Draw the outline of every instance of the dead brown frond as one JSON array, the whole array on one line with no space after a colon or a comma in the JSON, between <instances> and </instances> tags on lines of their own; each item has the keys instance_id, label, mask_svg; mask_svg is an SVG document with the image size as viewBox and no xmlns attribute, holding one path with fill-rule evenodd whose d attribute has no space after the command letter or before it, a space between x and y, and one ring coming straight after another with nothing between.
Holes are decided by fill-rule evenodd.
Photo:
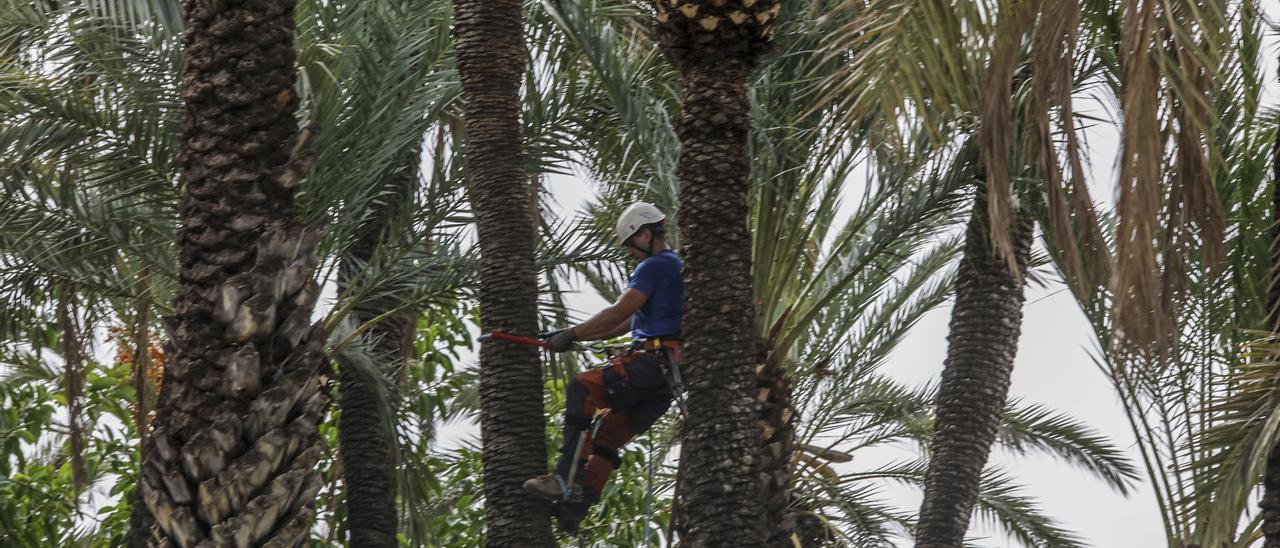
<instances>
[{"instance_id":1,"label":"dead brown frond","mask_svg":"<svg viewBox=\"0 0 1280 548\"><path fill-rule=\"evenodd\" d=\"M1171 30L1164 33L1165 58L1174 62L1161 66L1171 83L1164 92L1170 114L1167 130L1177 147L1170 175L1170 185L1165 217L1165 233L1160 247L1165 265L1163 285L1166 295L1177 295L1185 289L1189 257L1198 239L1204 263L1211 269L1216 269L1222 261L1225 223L1211 173L1213 112L1209 96L1214 79L1205 62L1221 55L1217 44L1221 31L1209 16L1194 16L1185 4L1176 3L1166 6L1164 19ZM1197 39L1181 29L1193 27L1201 29L1201 37Z\"/></svg>"},{"instance_id":2,"label":"dead brown frond","mask_svg":"<svg viewBox=\"0 0 1280 548\"><path fill-rule=\"evenodd\" d=\"M1078 294L1089 294L1105 284L1110 271L1110 259L1096 211L1086 185L1072 103L1073 73L1080 9L1079 0L1064 0L1044 5L1037 23L1032 50L1032 90L1029 99L1029 115L1035 126L1032 134L1038 141L1034 146L1039 153L1039 163L1043 170L1048 218L1045 230L1050 233L1061 254L1060 265L1068 283L1074 285ZM1052 112L1058 110L1061 133L1065 136L1067 158L1070 169L1070 184L1065 184L1054 139L1054 126Z\"/></svg>"},{"instance_id":3,"label":"dead brown frond","mask_svg":"<svg viewBox=\"0 0 1280 548\"><path fill-rule=\"evenodd\" d=\"M1145 347L1161 339L1172 330L1172 312L1166 308L1156 246L1160 233L1159 220L1163 150L1159 119L1160 79L1155 57L1157 45L1156 8L1157 0L1124 0L1121 29L1121 107L1124 118L1121 145L1118 215L1119 221L1116 242L1116 268L1113 274L1114 316L1113 347Z\"/></svg>"},{"instance_id":4,"label":"dead brown frond","mask_svg":"<svg viewBox=\"0 0 1280 548\"><path fill-rule=\"evenodd\" d=\"M1011 125L1012 97L1015 70L1022 50L1023 38L1032 27L1036 18L1036 11L1033 6L1020 2L1007 5L1007 9L996 29L997 34L983 84L981 120L979 130L979 147L986 174L986 187L992 246L997 256L1003 259L1015 277L1022 277L1012 242L1013 221L1012 182L1010 171L1010 136L1013 132Z\"/></svg>"},{"instance_id":5,"label":"dead brown frond","mask_svg":"<svg viewBox=\"0 0 1280 548\"><path fill-rule=\"evenodd\" d=\"M1211 273L1222 262L1225 221L1212 174L1223 164L1214 132L1217 123L1211 99L1219 83L1218 71L1224 60L1227 19L1223 2L1190 2L1183 0L1126 0L1123 11L1121 56L1123 129L1116 262L1113 284L1116 328L1112 338L1118 346L1166 355L1170 351L1172 320L1179 313L1174 304L1186 285L1192 262L1202 262Z\"/></svg>"}]
</instances>

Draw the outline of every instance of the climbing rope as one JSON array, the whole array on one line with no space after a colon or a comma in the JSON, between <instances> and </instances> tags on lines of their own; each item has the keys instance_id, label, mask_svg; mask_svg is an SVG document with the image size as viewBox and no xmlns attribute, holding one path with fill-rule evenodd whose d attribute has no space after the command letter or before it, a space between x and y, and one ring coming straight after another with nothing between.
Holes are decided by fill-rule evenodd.
<instances>
[{"instance_id":1,"label":"climbing rope","mask_svg":"<svg viewBox=\"0 0 1280 548\"><path fill-rule=\"evenodd\" d=\"M650 539L652 531L653 517L654 487L654 459L655 453L654 448L653 437L651 434L648 438L648 447L649 451L648 464L648 479L646 503L645 518L644 525L645 529L644 538L644 545L648 548L653 548Z\"/></svg>"}]
</instances>

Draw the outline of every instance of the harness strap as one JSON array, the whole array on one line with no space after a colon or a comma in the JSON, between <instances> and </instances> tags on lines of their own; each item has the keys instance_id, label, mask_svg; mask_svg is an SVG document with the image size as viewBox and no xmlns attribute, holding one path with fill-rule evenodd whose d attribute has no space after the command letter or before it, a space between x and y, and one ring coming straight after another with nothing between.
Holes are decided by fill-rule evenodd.
<instances>
[{"instance_id":1,"label":"harness strap","mask_svg":"<svg viewBox=\"0 0 1280 548\"><path fill-rule=\"evenodd\" d=\"M618 451L594 443L592 449L593 454L597 455L609 461L614 467L616 469L622 467L622 460Z\"/></svg>"},{"instance_id":2,"label":"harness strap","mask_svg":"<svg viewBox=\"0 0 1280 548\"><path fill-rule=\"evenodd\" d=\"M651 338L640 339L635 342L635 349L644 351L668 349L679 349L681 346L681 341L678 339L662 338L655 337Z\"/></svg>"},{"instance_id":3,"label":"harness strap","mask_svg":"<svg viewBox=\"0 0 1280 548\"><path fill-rule=\"evenodd\" d=\"M571 495L570 496L571 491L565 479L557 474L553 476L557 482L560 488L563 499L567 501L570 499Z\"/></svg>"},{"instance_id":4,"label":"harness strap","mask_svg":"<svg viewBox=\"0 0 1280 548\"><path fill-rule=\"evenodd\" d=\"M609 365L618 376L624 379L629 379L624 367L624 365L637 358L640 353L665 350L669 349L678 351L681 347L680 340L676 339L646 338L648 339L639 339L634 342L631 351L611 359Z\"/></svg>"}]
</instances>

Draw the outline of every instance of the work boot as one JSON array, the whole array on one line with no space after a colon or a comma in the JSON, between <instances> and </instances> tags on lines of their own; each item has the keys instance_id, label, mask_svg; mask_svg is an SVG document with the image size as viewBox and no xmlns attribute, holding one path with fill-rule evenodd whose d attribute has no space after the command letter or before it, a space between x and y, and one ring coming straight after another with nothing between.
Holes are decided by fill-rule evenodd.
<instances>
[{"instance_id":1,"label":"work boot","mask_svg":"<svg viewBox=\"0 0 1280 548\"><path fill-rule=\"evenodd\" d=\"M568 485L563 478L556 474L547 474L524 481L523 486L526 491L552 502L561 502L581 500L583 491L582 486L579 482L575 481L573 485Z\"/></svg>"},{"instance_id":2,"label":"work boot","mask_svg":"<svg viewBox=\"0 0 1280 548\"><path fill-rule=\"evenodd\" d=\"M587 515L591 507L597 502L599 497L590 491L586 491L576 500L560 502L555 506L558 526L561 530L568 534L573 535L577 533L580 523Z\"/></svg>"}]
</instances>

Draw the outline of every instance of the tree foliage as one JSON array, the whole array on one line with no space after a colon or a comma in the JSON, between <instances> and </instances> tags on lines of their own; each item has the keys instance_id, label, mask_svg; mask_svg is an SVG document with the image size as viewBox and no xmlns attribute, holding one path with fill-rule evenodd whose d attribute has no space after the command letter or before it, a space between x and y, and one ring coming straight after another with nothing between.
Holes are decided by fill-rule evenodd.
<instances>
[{"instance_id":1,"label":"tree foliage","mask_svg":"<svg viewBox=\"0 0 1280 548\"><path fill-rule=\"evenodd\" d=\"M1166 3L1158 24L1169 40L1138 61L1122 46L1135 40L1123 9L1143 10L1151 2L1080 2L1078 20L1055 37L1075 40L1052 94L1017 76L1024 67L1044 68L1033 52L1054 29L1022 23L1015 3L811 0L787 3L772 37L777 45L751 81L750 201L757 335L768 341L768 360L792 378L798 452L791 459L793 510L815 516L833 545L886 546L909 539L916 515L890 495L890 485L922 486L936 386L904 387L884 367L917 320L951 298L968 184L1000 150L980 123L997 106L1036 122L1007 128L1011 205L1034 213L1046 228L1027 275L1030 283L1067 283L1096 330L1097 365L1112 380L1137 439L1137 460L1080 421L1029 402L1009 402L995 443L1010 454L1043 456L1124 494L1141 484L1155 491L1169 546L1246 545L1258 532L1254 505L1269 449L1280 439L1275 397L1280 374L1269 316L1276 112L1261 81L1267 28L1257 2ZM136 387L155 393L177 278L176 218L181 182L176 165L182 51L178 2L162 0L8 1L0 9L0 316L0 545L120 545L126 532L144 412ZM473 223L462 194L466 173L449 2L370 0L363 2L300 2L297 23L301 121L319 123L316 164L299 200L302 215L329 227L321 246L323 280L334 283L340 258L388 195L382 183L402 173L406 151L421 148L421 173L399 233L318 316L333 331L328 350L374 379L395 438L395 474L402 544L468 546L485 540L479 446L442 449L438 433L474 418L479 399L473 363L476 265ZM537 200L540 323L547 328L578 318L576 292L616 297L629 267L611 247L611 218L632 199L645 198L677 216L679 78L652 36L650 7L622 0L544 0L524 4L529 62L523 79L521 133L531 196ZM632 547L667 535L682 423L671 415L624 453L625 463L579 538L560 542ZM1153 174L1145 184L1169 225L1166 241L1117 241L1115 229L1136 222L1136 207L1111 210L1082 192L1089 148L1077 142L1088 125L1122 126L1134 120L1137 93L1165 106L1141 119L1166 147L1124 168ZM1083 546L1082 535L1051 518L1011 472L990 466L983 474L976 518L1025 546ZM355 320L368 302L390 300L418 317L412 358L394 377L378 370L367 324ZM74 294L83 347L82 452L75 456L69 439L62 332L52 318L63 294ZM1151 295L1162 295L1169 354L1137 354L1115 340L1133 306ZM324 479L311 543L324 547L346 538L342 471L332 450L319 464ZM1120 259L1162 249L1159 280L1107 282ZM998 50L1012 42L1029 48L1012 56L1008 105L985 105ZM547 415L557 413L563 378L598 358L582 355L547 360ZM548 183L566 175L589 181L596 192L580 209ZM1113 119L1063 110L1067 97L1130 105ZM1183 127L1198 128L1204 161L1181 158ZM869 465L862 456L887 446L904 452L899 461ZM88 488L77 493L73 457L83 459ZM336 422L328 420L321 434L336 448ZM547 425L547 447L558 446L556 429ZM140 370L138 336L151 364ZM1015 169L1036 157L1040 171ZM1137 62L1147 74L1125 74Z\"/></svg>"}]
</instances>

